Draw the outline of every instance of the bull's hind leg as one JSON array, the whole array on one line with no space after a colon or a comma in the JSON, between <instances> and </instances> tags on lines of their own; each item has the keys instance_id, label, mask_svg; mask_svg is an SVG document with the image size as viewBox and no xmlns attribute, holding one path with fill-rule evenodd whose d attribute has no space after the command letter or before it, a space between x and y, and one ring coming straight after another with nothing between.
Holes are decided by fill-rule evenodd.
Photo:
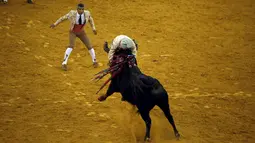
<instances>
[{"instance_id":1,"label":"bull's hind leg","mask_svg":"<svg viewBox=\"0 0 255 143\"><path fill-rule=\"evenodd\" d=\"M168 105L168 100L161 100L163 101L159 104L158 105L162 110L164 113L166 117L172 126L176 137L178 140L180 137L180 135L175 125L175 123L173 117L170 112L169 103Z\"/></svg>"},{"instance_id":2,"label":"bull's hind leg","mask_svg":"<svg viewBox=\"0 0 255 143\"><path fill-rule=\"evenodd\" d=\"M140 112L140 114L142 117L142 118L144 121L146 125L146 134L144 140L146 141L150 141L150 135L151 123L151 119L149 115L149 112Z\"/></svg>"}]
</instances>

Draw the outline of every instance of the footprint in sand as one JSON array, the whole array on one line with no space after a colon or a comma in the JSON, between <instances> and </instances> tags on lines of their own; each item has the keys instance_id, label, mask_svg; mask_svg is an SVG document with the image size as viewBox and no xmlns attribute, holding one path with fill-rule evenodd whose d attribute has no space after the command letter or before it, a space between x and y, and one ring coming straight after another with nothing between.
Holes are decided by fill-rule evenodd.
<instances>
[{"instance_id":1,"label":"footprint in sand","mask_svg":"<svg viewBox=\"0 0 255 143\"><path fill-rule=\"evenodd\" d=\"M30 51L30 48L26 47L25 48L26 51Z\"/></svg>"},{"instance_id":2,"label":"footprint in sand","mask_svg":"<svg viewBox=\"0 0 255 143\"><path fill-rule=\"evenodd\" d=\"M160 57L170 57L174 55L169 54L162 54L164 55L160 55Z\"/></svg>"},{"instance_id":3,"label":"footprint in sand","mask_svg":"<svg viewBox=\"0 0 255 143\"><path fill-rule=\"evenodd\" d=\"M199 88L195 88L190 90L188 91L191 92L199 90Z\"/></svg>"},{"instance_id":4,"label":"footprint in sand","mask_svg":"<svg viewBox=\"0 0 255 143\"><path fill-rule=\"evenodd\" d=\"M80 96L78 97L74 97L74 100L81 101L85 101L85 100L84 96Z\"/></svg>"},{"instance_id":5,"label":"footprint in sand","mask_svg":"<svg viewBox=\"0 0 255 143\"><path fill-rule=\"evenodd\" d=\"M93 133L89 133L89 135L94 137L98 137L100 135Z\"/></svg>"},{"instance_id":6,"label":"footprint in sand","mask_svg":"<svg viewBox=\"0 0 255 143\"><path fill-rule=\"evenodd\" d=\"M100 113L99 116L107 119L110 119L110 116L105 113Z\"/></svg>"},{"instance_id":7,"label":"footprint in sand","mask_svg":"<svg viewBox=\"0 0 255 143\"><path fill-rule=\"evenodd\" d=\"M141 57L150 57L152 55L148 54L145 54L141 55Z\"/></svg>"},{"instance_id":8,"label":"footprint in sand","mask_svg":"<svg viewBox=\"0 0 255 143\"><path fill-rule=\"evenodd\" d=\"M107 98L113 99L116 99L118 97L111 96Z\"/></svg>"},{"instance_id":9,"label":"footprint in sand","mask_svg":"<svg viewBox=\"0 0 255 143\"><path fill-rule=\"evenodd\" d=\"M0 103L0 106L12 106L12 104L8 103Z\"/></svg>"},{"instance_id":10,"label":"footprint in sand","mask_svg":"<svg viewBox=\"0 0 255 143\"><path fill-rule=\"evenodd\" d=\"M36 59L40 60L41 59L45 60L46 58L42 56L34 55Z\"/></svg>"},{"instance_id":11,"label":"footprint in sand","mask_svg":"<svg viewBox=\"0 0 255 143\"><path fill-rule=\"evenodd\" d=\"M102 104L104 102L94 101L91 103L96 104Z\"/></svg>"},{"instance_id":12,"label":"footprint in sand","mask_svg":"<svg viewBox=\"0 0 255 143\"><path fill-rule=\"evenodd\" d=\"M7 18L7 24L10 25L12 24L11 18Z\"/></svg>"},{"instance_id":13,"label":"footprint in sand","mask_svg":"<svg viewBox=\"0 0 255 143\"><path fill-rule=\"evenodd\" d=\"M75 94L78 95L83 95L83 96L87 94L84 93L79 91L75 91Z\"/></svg>"},{"instance_id":14,"label":"footprint in sand","mask_svg":"<svg viewBox=\"0 0 255 143\"><path fill-rule=\"evenodd\" d=\"M15 122L13 121L15 120L8 119L4 119L4 122L9 123Z\"/></svg>"},{"instance_id":15,"label":"footprint in sand","mask_svg":"<svg viewBox=\"0 0 255 143\"><path fill-rule=\"evenodd\" d=\"M174 96L182 96L184 94L180 93L175 93Z\"/></svg>"},{"instance_id":16,"label":"footprint in sand","mask_svg":"<svg viewBox=\"0 0 255 143\"><path fill-rule=\"evenodd\" d=\"M204 108L208 109L211 108L207 105L205 105Z\"/></svg>"},{"instance_id":17,"label":"footprint in sand","mask_svg":"<svg viewBox=\"0 0 255 143\"><path fill-rule=\"evenodd\" d=\"M26 44L24 40L19 40L17 43L20 45L25 45Z\"/></svg>"},{"instance_id":18,"label":"footprint in sand","mask_svg":"<svg viewBox=\"0 0 255 143\"><path fill-rule=\"evenodd\" d=\"M228 93L225 93L222 95L226 96L230 96L232 94Z\"/></svg>"},{"instance_id":19,"label":"footprint in sand","mask_svg":"<svg viewBox=\"0 0 255 143\"><path fill-rule=\"evenodd\" d=\"M83 69L83 68L84 67L80 66L76 69L80 70Z\"/></svg>"},{"instance_id":20,"label":"footprint in sand","mask_svg":"<svg viewBox=\"0 0 255 143\"><path fill-rule=\"evenodd\" d=\"M6 36L11 37L13 37L10 33L6 33Z\"/></svg>"},{"instance_id":21,"label":"footprint in sand","mask_svg":"<svg viewBox=\"0 0 255 143\"><path fill-rule=\"evenodd\" d=\"M31 20L27 23L27 27L30 28L35 25L33 21Z\"/></svg>"},{"instance_id":22,"label":"footprint in sand","mask_svg":"<svg viewBox=\"0 0 255 143\"><path fill-rule=\"evenodd\" d=\"M64 129L56 129L57 132L65 132L70 133L71 131L72 130Z\"/></svg>"},{"instance_id":23,"label":"footprint in sand","mask_svg":"<svg viewBox=\"0 0 255 143\"><path fill-rule=\"evenodd\" d=\"M199 88L195 88L192 90L196 91L200 89Z\"/></svg>"},{"instance_id":24,"label":"footprint in sand","mask_svg":"<svg viewBox=\"0 0 255 143\"><path fill-rule=\"evenodd\" d=\"M242 91L234 93L234 96L243 96L245 94L243 93L245 92Z\"/></svg>"},{"instance_id":25,"label":"footprint in sand","mask_svg":"<svg viewBox=\"0 0 255 143\"><path fill-rule=\"evenodd\" d=\"M7 101L11 104L12 104L16 102L16 101L20 99L20 97L18 98L12 98Z\"/></svg>"},{"instance_id":26,"label":"footprint in sand","mask_svg":"<svg viewBox=\"0 0 255 143\"><path fill-rule=\"evenodd\" d=\"M8 30L11 28L8 26L2 26L2 28L4 28Z\"/></svg>"},{"instance_id":27,"label":"footprint in sand","mask_svg":"<svg viewBox=\"0 0 255 143\"><path fill-rule=\"evenodd\" d=\"M72 84L67 82L66 84L69 86L73 85Z\"/></svg>"},{"instance_id":28,"label":"footprint in sand","mask_svg":"<svg viewBox=\"0 0 255 143\"><path fill-rule=\"evenodd\" d=\"M35 55L35 58L39 60L40 59L39 56Z\"/></svg>"},{"instance_id":29,"label":"footprint in sand","mask_svg":"<svg viewBox=\"0 0 255 143\"><path fill-rule=\"evenodd\" d=\"M73 63L71 62L74 62L74 60L75 59L71 58L70 57L69 62Z\"/></svg>"},{"instance_id":30,"label":"footprint in sand","mask_svg":"<svg viewBox=\"0 0 255 143\"><path fill-rule=\"evenodd\" d=\"M92 105L91 103L87 102L84 103L89 107L93 106Z\"/></svg>"},{"instance_id":31,"label":"footprint in sand","mask_svg":"<svg viewBox=\"0 0 255 143\"><path fill-rule=\"evenodd\" d=\"M92 116L97 114L94 112L90 112L86 114L88 115L86 116Z\"/></svg>"},{"instance_id":32,"label":"footprint in sand","mask_svg":"<svg viewBox=\"0 0 255 143\"><path fill-rule=\"evenodd\" d=\"M12 18L14 18L16 16L12 14L8 15Z\"/></svg>"},{"instance_id":33,"label":"footprint in sand","mask_svg":"<svg viewBox=\"0 0 255 143\"><path fill-rule=\"evenodd\" d=\"M60 101L55 101L52 103L56 104L61 103L65 103L67 102L62 100Z\"/></svg>"},{"instance_id":34,"label":"footprint in sand","mask_svg":"<svg viewBox=\"0 0 255 143\"><path fill-rule=\"evenodd\" d=\"M41 38L45 38L45 36L40 34L40 36Z\"/></svg>"},{"instance_id":35,"label":"footprint in sand","mask_svg":"<svg viewBox=\"0 0 255 143\"><path fill-rule=\"evenodd\" d=\"M41 127L48 128L48 126L47 125L43 125L38 123L31 123L31 124L36 126L37 127Z\"/></svg>"},{"instance_id":36,"label":"footprint in sand","mask_svg":"<svg viewBox=\"0 0 255 143\"><path fill-rule=\"evenodd\" d=\"M54 66L50 64L46 64L50 67L52 67Z\"/></svg>"},{"instance_id":37,"label":"footprint in sand","mask_svg":"<svg viewBox=\"0 0 255 143\"><path fill-rule=\"evenodd\" d=\"M49 47L49 43L46 42L46 44L45 42L43 47L45 48Z\"/></svg>"},{"instance_id":38,"label":"footprint in sand","mask_svg":"<svg viewBox=\"0 0 255 143\"><path fill-rule=\"evenodd\" d=\"M103 66L103 63L98 62L98 66L101 67Z\"/></svg>"},{"instance_id":39,"label":"footprint in sand","mask_svg":"<svg viewBox=\"0 0 255 143\"><path fill-rule=\"evenodd\" d=\"M117 125L113 124L110 126L113 128L118 128Z\"/></svg>"},{"instance_id":40,"label":"footprint in sand","mask_svg":"<svg viewBox=\"0 0 255 143\"><path fill-rule=\"evenodd\" d=\"M197 97L201 95L200 94L196 92L194 93L187 94L187 96Z\"/></svg>"},{"instance_id":41,"label":"footprint in sand","mask_svg":"<svg viewBox=\"0 0 255 143\"><path fill-rule=\"evenodd\" d=\"M75 91L75 93L76 95L80 95L79 91Z\"/></svg>"},{"instance_id":42,"label":"footprint in sand","mask_svg":"<svg viewBox=\"0 0 255 143\"><path fill-rule=\"evenodd\" d=\"M61 74L65 77L68 75L63 73Z\"/></svg>"}]
</instances>

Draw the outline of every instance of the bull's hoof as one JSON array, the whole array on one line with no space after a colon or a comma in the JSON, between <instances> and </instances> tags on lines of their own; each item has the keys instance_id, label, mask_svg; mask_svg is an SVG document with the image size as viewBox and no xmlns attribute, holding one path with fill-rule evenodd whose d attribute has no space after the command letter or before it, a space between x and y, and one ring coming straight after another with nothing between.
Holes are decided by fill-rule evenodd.
<instances>
[{"instance_id":1,"label":"bull's hoof","mask_svg":"<svg viewBox=\"0 0 255 143\"><path fill-rule=\"evenodd\" d=\"M32 4L33 4L33 0L27 0L27 3Z\"/></svg>"},{"instance_id":2,"label":"bull's hoof","mask_svg":"<svg viewBox=\"0 0 255 143\"><path fill-rule=\"evenodd\" d=\"M179 140L180 139L180 135L177 131L175 134L176 139Z\"/></svg>"},{"instance_id":3,"label":"bull's hoof","mask_svg":"<svg viewBox=\"0 0 255 143\"><path fill-rule=\"evenodd\" d=\"M145 137L144 142L146 143L151 142L151 139L149 137Z\"/></svg>"},{"instance_id":4,"label":"bull's hoof","mask_svg":"<svg viewBox=\"0 0 255 143\"><path fill-rule=\"evenodd\" d=\"M106 100L107 96L103 95L102 95L97 98L99 99L97 100L102 101Z\"/></svg>"}]
</instances>

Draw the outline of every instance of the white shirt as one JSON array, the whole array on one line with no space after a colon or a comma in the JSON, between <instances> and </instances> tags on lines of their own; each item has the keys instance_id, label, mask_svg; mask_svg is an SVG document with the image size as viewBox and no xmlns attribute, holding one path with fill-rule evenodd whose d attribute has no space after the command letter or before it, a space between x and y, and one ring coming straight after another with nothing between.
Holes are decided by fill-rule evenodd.
<instances>
[{"instance_id":1,"label":"white shirt","mask_svg":"<svg viewBox=\"0 0 255 143\"><path fill-rule=\"evenodd\" d=\"M74 24L79 24L79 21L80 15L77 11L76 18L76 23ZM84 24L85 18L85 17L84 13L81 14L82 24Z\"/></svg>"},{"instance_id":2,"label":"white shirt","mask_svg":"<svg viewBox=\"0 0 255 143\"><path fill-rule=\"evenodd\" d=\"M125 39L126 40L131 43L127 43L128 45L128 49L129 47L132 51L132 54L136 57L137 52L136 50L136 46L132 39L129 37L125 35L120 35L116 37L115 37L111 45L110 50L108 54L108 59L111 60L113 56L116 49L117 48L120 46L121 41Z\"/></svg>"}]
</instances>

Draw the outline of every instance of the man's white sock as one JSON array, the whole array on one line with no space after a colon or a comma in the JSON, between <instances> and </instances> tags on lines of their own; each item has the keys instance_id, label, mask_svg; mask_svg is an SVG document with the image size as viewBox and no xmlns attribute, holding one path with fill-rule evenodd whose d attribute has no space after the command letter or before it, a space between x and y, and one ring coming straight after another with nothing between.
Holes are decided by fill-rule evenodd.
<instances>
[{"instance_id":1,"label":"man's white sock","mask_svg":"<svg viewBox=\"0 0 255 143\"><path fill-rule=\"evenodd\" d=\"M93 48L89 50L90 55L91 55L93 63L94 62L96 62L96 57L94 49Z\"/></svg>"},{"instance_id":2,"label":"man's white sock","mask_svg":"<svg viewBox=\"0 0 255 143\"><path fill-rule=\"evenodd\" d=\"M64 64L67 64L68 59L73 49L71 48L67 48L65 52L64 59L63 63L62 62L62 66Z\"/></svg>"}]
</instances>

